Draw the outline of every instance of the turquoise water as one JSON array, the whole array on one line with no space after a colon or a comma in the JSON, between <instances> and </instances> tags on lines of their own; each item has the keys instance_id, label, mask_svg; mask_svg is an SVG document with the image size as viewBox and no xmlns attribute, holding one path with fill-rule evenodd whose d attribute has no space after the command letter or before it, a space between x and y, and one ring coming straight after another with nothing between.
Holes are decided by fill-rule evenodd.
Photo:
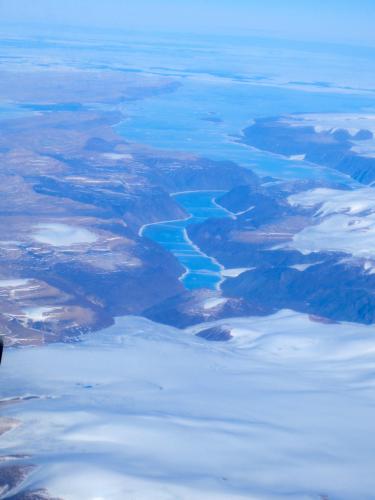
<instances>
[{"instance_id":1,"label":"turquoise water","mask_svg":"<svg viewBox=\"0 0 375 500\"><path fill-rule=\"evenodd\" d=\"M201 252L198 248L193 245L187 236L186 229L190 224L198 223L210 218L225 217L229 217L229 213L226 210L215 204L214 200L222 191L197 191L180 193L174 195L175 200L181 205L190 216L189 219L156 223L145 226L142 231L142 235L149 238L158 243L177 257L180 262L186 269L186 273L181 277L181 281L187 289L207 288L212 289L218 288L221 279L221 267L215 260Z\"/></svg>"}]
</instances>

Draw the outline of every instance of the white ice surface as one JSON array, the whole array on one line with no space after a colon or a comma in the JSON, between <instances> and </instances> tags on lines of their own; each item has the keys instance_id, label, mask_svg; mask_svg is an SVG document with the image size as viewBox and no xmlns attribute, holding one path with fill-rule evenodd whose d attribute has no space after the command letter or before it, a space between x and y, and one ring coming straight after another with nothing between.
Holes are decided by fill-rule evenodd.
<instances>
[{"instance_id":1,"label":"white ice surface","mask_svg":"<svg viewBox=\"0 0 375 500\"><path fill-rule=\"evenodd\" d=\"M86 244L95 242L97 239L96 235L87 229L62 223L39 223L34 228L33 239L41 243L43 243L58 247L69 246L76 244Z\"/></svg>"},{"instance_id":2,"label":"white ice surface","mask_svg":"<svg viewBox=\"0 0 375 500\"><path fill-rule=\"evenodd\" d=\"M41 306L39 307L30 307L26 308L22 311L25 317L34 321L41 321L46 320L46 318L55 312L61 311L61 307L47 306Z\"/></svg>"},{"instance_id":3,"label":"white ice surface","mask_svg":"<svg viewBox=\"0 0 375 500\"><path fill-rule=\"evenodd\" d=\"M0 288L13 288L24 287L22 286L28 285L31 280L27 279L0 279Z\"/></svg>"},{"instance_id":4,"label":"white ice surface","mask_svg":"<svg viewBox=\"0 0 375 500\"><path fill-rule=\"evenodd\" d=\"M130 160L134 157L133 156L132 154L124 153L103 153L102 157L109 159L115 160L119 160L123 159L126 160Z\"/></svg>"},{"instance_id":5,"label":"white ice surface","mask_svg":"<svg viewBox=\"0 0 375 500\"><path fill-rule=\"evenodd\" d=\"M294 236L292 243L287 245L294 247L303 253L319 251L342 251L361 258L375 258L375 189L366 187L350 191L346 191L322 188L296 194L289 197L289 204L306 207L316 207L316 224L305 228Z\"/></svg>"},{"instance_id":6,"label":"white ice surface","mask_svg":"<svg viewBox=\"0 0 375 500\"><path fill-rule=\"evenodd\" d=\"M32 455L32 461L40 466L30 477L26 485L31 488L47 487L53 495L69 500L178 499L314 499L371 500L375 489L375 439L373 431L375 412L375 327L349 324L325 324L312 321L305 315L284 311L270 317L227 319L182 331L133 317L119 319L114 327L85 337L82 343L51 345L39 348L24 348L7 352L1 370L2 397L30 394L45 397L3 407L2 414L19 418L23 424L0 438L0 454L24 453ZM225 343L208 342L195 336L198 330L221 324L230 329L235 338Z\"/></svg>"},{"instance_id":7,"label":"white ice surface","mask_svg":"<svg viewBox=\"0 0 375 500\"><path fill-rule=\"evenodd\" d=\"M313 114L306 114L290 115L282 120L285 121L294 126L313 126L318 133L324 131L334 131L342 129L346 130L353 136L361 130L368 130L375 133L375 114L362 113L324 113L322 114L317 113Z\"/></svg>"},{"instance_id":8,"label":"white ice surface","mask_svg":"<svg viewBox=\"0 0 375 500\"><path fill-rule=\"evenodd\" d=\"M297 155L290 155L289 158L290 160L295 161L304 161L306 156L305 154L301 154Z\"/></svg>"},{"instance_id":9,"label":"white ice surface","mask_svg":"<svg viewBox=\"0 0 375 500\"><path fill-rule=\"evenodd\" d=\"M204 302L203 307L203 309L207 310L215 308L227 302L227 300L226 298L218 297L214 297L209 299L208 299Z\"/></svg>"},{"instance_id":10,"label":"white ice surface","mask_svg":"<svg viewBox=\"0 0 375 500\"><path fill-rule=\"evenodd\" d=\"M252 267L250 268L231 268L222 270L221 274L222 274L223 277L237 277L244 273L244 272L255 269L256 268Z\"/></svg>"},{"instance_id":11,"label":"white ice surface","mask_svg":"<svg viewBox=\"0 0 375 500\"><path fill-rule=\"evenodd\" d=\"M305 264L299 264L288 266L291 268L302 272L313 266L318 263L307 263Z\"/></svg>"}]
</instances>

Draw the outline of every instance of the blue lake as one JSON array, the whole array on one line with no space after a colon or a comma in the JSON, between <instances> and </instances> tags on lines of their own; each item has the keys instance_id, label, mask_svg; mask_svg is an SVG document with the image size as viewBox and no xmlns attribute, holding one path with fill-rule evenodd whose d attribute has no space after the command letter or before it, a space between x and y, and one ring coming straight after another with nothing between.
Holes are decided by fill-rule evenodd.
<instances>
[{"instance_id":1,"label":"blue lake","mask_svg":"<svg viewBox=\"0 0 375 500\"><path fill-rule=\"evenodd\" d=\"M185 210L190 215L189 219L156 223L145 226L140 234L153 240L175 255L186 270L185 274L181 277L181 281L187 289L207 288L212 289L218 288L221 278L221 267L215 260L201 252L189 239L187 235L186 228L191 224L202 222L208 218L229 217L230 215L226 210L215 204L215 198L223 192L221 191L197 191L193 192L186 192L173 195L175 199Z\"/></svg>"}]
</instances>

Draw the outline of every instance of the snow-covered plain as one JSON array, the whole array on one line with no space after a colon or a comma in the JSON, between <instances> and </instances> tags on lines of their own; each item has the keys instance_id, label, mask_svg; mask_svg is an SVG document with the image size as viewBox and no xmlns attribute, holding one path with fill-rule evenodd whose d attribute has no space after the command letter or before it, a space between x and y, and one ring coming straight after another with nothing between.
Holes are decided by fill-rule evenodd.
<instances>
[{"instance_id":1,"label":"snow-covered plain","mask_svg":"<svg viewBox=\"0 0 375 500\"><path fill-rule=\"evenodd\" d=\"M22 424L0 437L0 453L6 455L17 453L32 455L31 461L39 466L29 477L24 486L31 488L47 487L52 494L68 500L181 499L372 499L375 491L373 422L375 417L375 329L371 326L323 323L292 311L282 311L272 316L229 319L192 327L183 331L156 324L143 318L127 317L119 319L114 327L84 337L80 343L51 345L40 348L15 349L8 352L1 370L2 398L29 395L41 397L2 407L4 416L18 418ZM221 324L230 329L234 339L225 343L208 342L195 336L198 330Z\"/></svg>"}]
</instances>

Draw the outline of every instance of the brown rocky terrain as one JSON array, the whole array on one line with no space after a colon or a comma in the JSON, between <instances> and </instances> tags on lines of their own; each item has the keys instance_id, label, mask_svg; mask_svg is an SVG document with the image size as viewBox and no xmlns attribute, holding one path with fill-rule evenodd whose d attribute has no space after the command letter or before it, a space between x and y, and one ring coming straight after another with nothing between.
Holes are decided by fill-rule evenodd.
<instances>
[{"instance_id":1,"label":"brown rocky terrain","mask_svg":"<svg viewBox=\"0 0 375 500\"><path fill-rule=\"evenodd\" d=\"M170 194L177 191L200 189L230 189L239 184L257 182L254 174L229 162L215 162L179 153L156 151L128 141L116 133L113 126L124 118L114 104L160 92L171 92L174 83L167 79L146 79L108 74L102 77L94 72L66 72L49 70L22 75L28 85L20 85L9 71L0 87L0 96L24 107L25 114L1 121L0 145L0 326L8 344L34 344L76 337L80 333L110 325L115 315L136 314L184 291L179 277L185 271L174 256L156 244L138 234L143 224L163 220L183 218L187 215ZM72 105L73 96L80 103Z\"/></svg>"}]
</instances>

